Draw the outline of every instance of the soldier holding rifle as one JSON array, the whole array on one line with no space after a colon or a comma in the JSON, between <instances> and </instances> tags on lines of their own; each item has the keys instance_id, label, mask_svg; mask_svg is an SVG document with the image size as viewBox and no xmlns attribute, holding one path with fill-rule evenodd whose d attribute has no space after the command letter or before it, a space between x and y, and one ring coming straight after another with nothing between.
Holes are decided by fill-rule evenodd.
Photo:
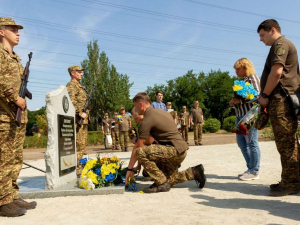
<instances>
[{"instance_id":1,"label":"soldier holding rifle","mask_svg":"<svg viewBox=\"0 0 300 225\"><path fill-rule=\"evenodd\" d=\"M82 159L86 146L88 126L88 119L89 111L84 109L87 101L87 97L85 87L78 82L82 79L84 68L82 68L78 65L73 65L68 68L68 71L71 77L71 81L66 86L68 90L69 96L75 108L76 112L76 136L77 158L77 176L81 176L81 167L79 164L79 160ZM82 126L77 122L83 120Z\"/></svg>"},{"instance_id":2,"label":"soldier holding rifle","mask_svg":"<svg viewBox=\"0 0 300 225\"><path fill-rule=\"evenodd\" d=\"M24 215L28 209L32 209L36 207L36 202L32 202L28 203L19 197L18 192L19 188L17 182L18 177L23 164L23 144L25 140L25 135L27 119L26 103L25 99L20 97L20 90L22 83L24 69L23 68L18 55L12 50L19 42L19 29L23 29L23 27L16 24L14 20L10 18L0 18L0 74L1 78L0 83L0 216L14 217ZM18 123L15 122L15 116L17 113L19 107L21 110L21 117ZM28 68L25 70L29 72Z\"/></svg>"}]
</instances>

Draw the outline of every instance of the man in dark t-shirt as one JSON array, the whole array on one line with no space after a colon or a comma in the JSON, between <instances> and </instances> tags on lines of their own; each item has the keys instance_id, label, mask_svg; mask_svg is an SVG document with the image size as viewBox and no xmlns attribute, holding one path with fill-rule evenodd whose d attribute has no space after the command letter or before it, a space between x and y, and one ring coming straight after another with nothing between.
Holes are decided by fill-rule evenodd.
<instances>
[{"instance_id":1,"label":"man in dark t-shirt","mask_svg":"<svg viewBox=\"0 0 300 225\"><path fill-rule=\"evenodd\" d=\"M280 155L282 167L281 181L277 184L270 185L269 195L274 196L283 196L300 192L300 173L299 146L296 134L298 125L298 118L294 114L290 106L290 99L286 96L285 92L289 94L295 94L300 93L300 87L299 66L297 50L293 43L281 34L281 29L277 21L273 19L268 19L261 23L256 31L259 33L260 39L267 46L271 46L261 78L261 93L258 100L263 107L267 107L274 134L277 149Z\"/></svg>"},{"instance_id":2,"label":"man in dark t-shirt","mask_svg":"<svg viewBox=\"0 0 300 225\"><path fill-rule=\"evenodd\" d=\"M154 109L150 104L150 97L145 93L138 93L133 99L136 112L144 116L139 128L139 138L132 152L131 158L128 167L125 184L127 184L129 178L133 179L133 167L138 159L139 164L143 166L147 173L153 178L154 182L150 187L144 189L144 193L152 193L169 191L171 186L190 180L195 180L199 188L203 188L205 184L206 178L204 174L204 169L202 164L195 167L191 167L178 173L178 168L187 155L188 145L182 138L179 133L176 126L168 113L162 110ZM145 145L145 142L153 143L149 145ZM158 144L153 144L154 139Z\"/></svg>"}]
</instances>

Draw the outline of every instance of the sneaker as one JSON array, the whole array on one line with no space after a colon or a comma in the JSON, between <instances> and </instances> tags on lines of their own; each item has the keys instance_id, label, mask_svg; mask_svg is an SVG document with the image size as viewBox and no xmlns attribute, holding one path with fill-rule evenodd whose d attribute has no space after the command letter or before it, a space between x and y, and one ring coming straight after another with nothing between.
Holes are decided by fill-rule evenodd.
<instances>
[{"instance_id":1,"label":"sneaker","mask_svg":"<svg viewBox=\"0 0 300 225\"><path fill-rule=\"evenodd\" d=\"M156 185L154 182L149 188L146 188L142 191L145 193L153 193L164 192L168 192L170 189L170 185L166 180L166 182L160 185Z\"/></svg>"},{"instance_id":2,"label":"sneaker","mask_svg":"<svg viewBox=\"0 0 300 225\"><path fill-rule=\"evenodd\" d=\"M239 180L246 181L255 180L259 179L259 174L255 174L248 172L246 173L244 173L241 177L240 175Z\"/></svg>"},{"instance_id":3,"label":"sneaker","mask_svg":"<svg viewBox=\"0 0 300 225\"><path fill-rule=\"evenodd\" d=\"M15 217L23 215L28 211L24 208L21 208L13 202L0 206L0 216L7 217Z\"/></svg>"},{"instance_id":4,"label":"sneaker","mask_svg":"<svg viewBox=\"0 0 300 225\"><path fill-rule=\"evenodd\" d=\"M204 145L202 143L198 143L198 145Z\"/></svg>"},{"instance_id":5,"label":"sneaker","mask_svg":"<svg viewBox=\"0 0 300 225\"><path fill-rule=\"evenodd\" d=\"M192 171L194 175L194 178L196 182L198 188L199 187L201 190L205 185L206 181L206 177L204 173L204 168L202 164L199 165L195 167L192 167Z\"/></svg>"},{"instance_id":6,"label":"sneaker","mask_svg":"<svg viewBox=\"0 0 300 225\"><path fill-rule=\"evenodd\" d=\"M269 192L269 195L272 196L277 196L275 197L290 195L299 193L299 191L295 191L288 188L283 187L280 185L278 185L275 189L275 185L273 188L274 188L272 191L272 188Z\"/></svg>"},{"instance_id":7,"label":"sneaker","mask_svg":"<svg viewBox=\"0 0 300 225\"><path fill-rule=\"evenodd\" d=\"M21 208L24 208L28 210L36 208L37 204L37 202L36 201L28 202L20 198L19 199L15 199L13 202Z\"/></svg>"},{"instance_id":8,"label":"sneaker","mask_svg":"<svg viewBox=\"0 0 300 225\"><path fill-rule=\"evenodd\" d=\"M238 174L238 178L239 178L250 171L246 170L244 173Z\"/></svg>"}]
</instances>

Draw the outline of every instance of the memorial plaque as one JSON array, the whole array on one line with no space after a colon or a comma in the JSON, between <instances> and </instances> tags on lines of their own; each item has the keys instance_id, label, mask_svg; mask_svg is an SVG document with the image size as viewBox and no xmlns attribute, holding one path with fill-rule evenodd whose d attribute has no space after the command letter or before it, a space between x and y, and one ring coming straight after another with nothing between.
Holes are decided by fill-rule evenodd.
<instances>
[{"instance_id":1,"label":"memorial plaque","mask_svg":"<svg viewBox=\"0 0 300 225\"><path fill-rule=\"evenodd\" d=\"M68 174L72 172L76 169L76 165L75 144L75 132L74 121L74 117L62 115L58 115L58 131L59 163L59 176L62 176Z\"/></svg>"},{"instance_id":2,"label":"memorial plaque","mask_svg":"<svg viewBox=\"0 0 300 225\"><path fill-rule=\"evenodd\" d=\"M48 134L47 149L45 153L46 169L46 174L45 189L50 190L55 189L73 182L77 180L76 171L77 158L76 147L75 109L72 103L67 90L65 86L60 86L59 88L47 93L46 98L46 106L48 130Z\"/></svg>"}]
</instances>

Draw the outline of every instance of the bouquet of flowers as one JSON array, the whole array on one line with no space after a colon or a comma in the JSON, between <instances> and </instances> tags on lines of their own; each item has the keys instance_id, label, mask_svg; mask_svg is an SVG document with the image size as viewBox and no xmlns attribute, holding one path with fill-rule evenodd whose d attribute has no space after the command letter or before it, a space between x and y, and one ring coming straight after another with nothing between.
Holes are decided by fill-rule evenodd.
<instances>
[{"instance_id":1,"label":"bouquet of flowers","mask_svg":"<svg viewBox=\"0 0 300 225\"><path fill-rule=\"evenodd\" d=\"M260 109L260 106L257 102L242 118L239 122L238 124L238 128L234 130L234 133L246 135L248 135L248 130L255 126L254 125L258 117Z\"/></svg>"},{"instance_id":2,"label":"bouquet of flowers","mask_svg":"<svg viewBox=\"0 0 300 225\"><path fill-rule=\"evenodd\" d=\"M237 80L235 81L234 82L233 90L234 92L234 97L239 99L242 100L249 100L251 101L256 99L258 94L257 90L253 87L253 85L248 82L246 82L242 80Z\"/></svg>"},{"instance_id":3,"label":"bouquet of flowers","mask_svg":"<svg viewBox=\"0 0 300 225\"><path fill-rule=\"evenodd\" d=\"M98 188L110 186L114 186L116 184L125 183L125 178L127 170L126 168L122 169L122 166L124 162L120 160L117 156L108 157L104 157L100 158L98 154L96 159L90 159L84 158L78 161L82 164L82 171L81 176L79 180L79 187L84 189L91 190ZM131 180L128 186L131 187L130 191L136 191L135 180Z\"/></svg>"}]
</instances>

